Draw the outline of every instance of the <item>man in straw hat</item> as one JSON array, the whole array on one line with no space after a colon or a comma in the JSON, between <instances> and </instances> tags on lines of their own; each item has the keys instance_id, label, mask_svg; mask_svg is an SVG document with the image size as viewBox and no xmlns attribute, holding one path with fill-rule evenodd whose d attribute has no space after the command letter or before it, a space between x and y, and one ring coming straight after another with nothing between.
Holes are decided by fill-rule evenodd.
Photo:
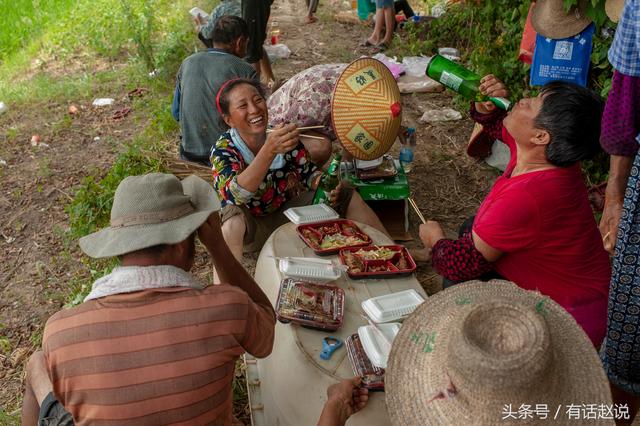
<instances>
[{"instance_id":1,"label":"man in straw hat","mask_svg":"<svg viewBox=\"0 0 640 426\"><path fill-rule=\"evenodd\" d=\"M117 188L111 213L111 227L81 238L80 246L85 253L94 258L119 257L121 265L94 283L90 293L80 306L55 313L45 325L42 352L36 352L29 361L22 419L24 425L36 424L39 418L54 424L71 424L70 415L78 423L109 422L116 424L232 424L232 384L236 360L246 351L260 358L269 355L273 346L275 318L270 302L252 278L233 257L222 237L219 214L220 204L210 184L192 175L181 182L173 175L154 173L125 178ZM205 246L224 284L206 288L188 273L194 263L196 234Z\"/></svg>"},{"instance_id":2,"label":"man in straw hat","mask_svg":"<svg viewBox=\"0 0 640 426\"><path fill-rule=\"evenodd\" d=\"M596 351L583 331L563 308L551 299L537 292L524 290L507 281L496 280L488 282L471 281L436 294L427 299L404 323L393 343L385 375L385 397L392 425L401 426L444 425L496 425L506 423L524 423L535 424L551 421L563 424L577 423L610 424L613 419L629 418L624 406L613 406L606 378ZM324 426L344 425L340 412L351 414L361 408L366 400L357 389L357 380L350 379L328 391L328 400L318 424Z\"/></svg>"}]
</instances>

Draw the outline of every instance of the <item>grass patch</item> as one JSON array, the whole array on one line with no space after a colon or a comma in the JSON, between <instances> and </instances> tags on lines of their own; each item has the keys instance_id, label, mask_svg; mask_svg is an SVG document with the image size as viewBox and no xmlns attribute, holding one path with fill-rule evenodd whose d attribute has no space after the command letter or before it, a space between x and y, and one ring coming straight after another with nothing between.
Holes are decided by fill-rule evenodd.
<instances>
[{"instance_id":1,"label":"grass patch","mask_svg":"<svg viewBox=\"0 0 640 426\"><path fill-rule=\"evenodd\" d=\"M20 411L10 414L4 411L4 410L1 406L0 409L0 425L9 426L14 426L20 425L20 415L21 415Z\"/></svg>"},{"instance_id":2,"label":"grass patch","mask_svg":"<svg viewBox=\"0 0 640 426\"><path fill-rule=\"evenodd\" d=\"M142 151L141 146L145 144L142 142L130 145L126 152L120 154L111 169L104 178L100 179L95 175L90 175L85 178L80 188L76 193L73 201L68 205L66 210L69 216L70 226L70 237L76 239L109 225L109 217L115 191L121 180L128 176L139 175L155 171L162 171L161 163L158 159L150 157Z\"/></svg>"}]
</instances>

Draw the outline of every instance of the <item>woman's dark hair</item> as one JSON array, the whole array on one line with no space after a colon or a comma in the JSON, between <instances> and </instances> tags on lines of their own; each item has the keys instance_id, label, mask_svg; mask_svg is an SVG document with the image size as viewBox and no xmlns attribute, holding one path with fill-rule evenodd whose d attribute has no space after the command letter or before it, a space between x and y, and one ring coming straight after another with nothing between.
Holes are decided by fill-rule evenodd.
<instances>
[{"instance_id":1,"label":"woman's dark hair","mask_svg":"<svg viewBox=\"0 0 640 426\"><path fill-rule=\"evenodd\" d=\"M550 136L550 141L546 148L546 158L552 164L559 167L567 167L581 160L590 158L600 151L599 141L604 102L601 97L591 90L574 84L556 81L547 84L541 89L542 107L534 122L534 127L546 130Z\"/></svg>"},{"instance_id":2,"label":"woman's dark hair","mask_svg":"<svg viewBox=\"0 0 640 426\"><path fill-rule=\"evenodd\" d=\"M229 130L229 126L225 122L223 117L229 115L229 95L234 88L240 85L245 84L252 85L263 99L266 99L266 91L260 82L251 79L239 78L231 81L231 82L223 84L222 89L218 94L220 113L219 123L222 129Z\"/></svg>"},{"instance_id":3,"label":"woman's dark hair","mask_svg":"<svg viewBox=\"0 0 640 426\"><path fill-rule=\"evenodd\" d=\"M213 29L211 37L212 42L227 45L232 43L242 36L249 38L249 30L246 21L240 17L231 15L224 15L218 19Z\"/></svg>"}]
</instances>

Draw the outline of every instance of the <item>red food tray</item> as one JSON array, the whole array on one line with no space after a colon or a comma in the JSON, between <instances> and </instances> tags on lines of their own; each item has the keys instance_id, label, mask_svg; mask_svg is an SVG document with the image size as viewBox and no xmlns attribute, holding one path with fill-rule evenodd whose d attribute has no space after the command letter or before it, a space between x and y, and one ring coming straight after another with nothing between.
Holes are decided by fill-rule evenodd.
<instances>
[{"instance_id":1,"label":"red food tray","mask_svg":"<svg viewBox=\"0 0 640 426\"><path fill-rule=\"evenodd\" d=\"M350 336L345 340L345 344L352 367L355 375L361 377L362 381L362 386L372 391L384 391L384 376L385 370L381 368L373 366L366 354L363 347L358 334L357 333Z\"/></svg>"},{"instance_id":2,"label":"red food tray","mask_svg":"<svg viewBox=\"0 0 640 426\"><path fill-rule=\"evenodd\" d=\"M381 246L353 247L340 250L340 261L349 268L347 272L352 279L373 278L386 278L406 276L412 274L416 269L416 265L408 251L404 246L398 245L385 245ZM381 249L387 249L397 253L388 259L380 259L370 260L356 253L360 251L374 251ZM353 264L355 259L356 263L361 264L361 271L354 271ZM350 256L353 260L349 261Z\"/></svg>"},{"instance_id":3,"label":"red food tray","mask_svg":"<svg viewBox=\"0 0 640 426\"><path fill-rule=\"evenodd\" d=\"M327 255L334 254L342 249L352 247L361 247L370 245L372 241L370 237L366 234L352 221L341 219L310 224L300 225L297 228L297 232L301 239L318 255ZM329 238L349 238L350 236L362 242L351 242L345 241L343 245L338 245L327 248L320 246ZM343 237L335 237L340 234Z\"/></svg>"},{"instance_id":4,"label":"red food tray","mask_svg":"<svg viewBox=\"0 0 640 426\"><path fill-rule=\"evenodd\" d=\"M281 284L276 304L276 318L283 323L295 323L306 327L324 330L335 331L341 327L344 317L344 291L340 288L335 286L316 284L286 277Z\"/></svg>"}]
</instances>

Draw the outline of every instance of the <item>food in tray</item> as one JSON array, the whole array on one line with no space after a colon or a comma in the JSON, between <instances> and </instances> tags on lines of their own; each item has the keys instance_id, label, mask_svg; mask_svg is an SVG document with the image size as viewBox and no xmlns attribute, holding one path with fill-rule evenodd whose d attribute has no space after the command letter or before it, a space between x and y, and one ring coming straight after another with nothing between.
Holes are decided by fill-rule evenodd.
<instances>
[{"instance_id":1,"label":"food in tray","mask_svg":"<svg viewBox=\"0 0 640 426\"><path fill-rule=\"evenodd\" d=\"M355 375L362 377L362 385L372 391L377 391L384 390L384 376L385 370L381 368L374 366L369 359L362 345L359 335L357 333L348 337L345 342L349 358Z\"/></svg>"},{"instance_id":2,"label":"food in tray","mask_svg":"<svg viewBox=\"0 0 640 426\"><path fill-rule=\"evenodd\" d=\"M336 234L341 232L341 230L337 223L329 226L323 226L318 229L318 231L324 234L329 235Z\"/></svg>"},{"instance_id":3,"label":"food in tray","mask_svg":"<svg viewBox=\"0 0 640 426\"><path fill-rule=\"evenodd\" d=\"M397 254L401 252L394 250L387 247L379 247L374 249L360 249L354 253L365 260L388 260Z\"/></svg>"},{"instance_id":4,"label":"food in tray","mask_svg":"<svg viewBox=\"0 0 640 426\"><path fill-rule=\"evenodd\" d=\"M318 235L318 233L313 231L312 229L306 228L308 229L303 229L302 232L303 236L312 244L319 247L322 237Z\"/></svg>"},{"instance_id":5,"label":"food in tray","mask_svg":"<svg viewBox=\"0 0 640 426\"><path fill-rule=\"evenodd\" d=\"M331 249L335 248L351 246L364 244L368 241L357 236L353 235L348 236L340 233L330 234L323 237L322 241L319 245L321 249Z\"/></svg>"},{"instance_id":6,"label":"food in tray","mask_svg":"<svg viewBox=\"0 0 640 426\"><path fill-rule=\"evenodd\" d=\"M396 272L401 273L412 268L411 263L407 258L404 249L400 246L372 246L354 250L345 249L341 253L342 261L347 266L349 274L355 274L387 272Z\"/></svg>"},{"instance_id":7,"label":"food in tray","mask_svg":"<svg viewBox=\"0 0 640 426\"><path fill-rule=\"evenodd\" d=\"M349 235L355 235L359 233L359 231L356 227L351 225L348 223L342 223L341 225L342 231L344 234Z\"/></svg>"},{"instance_id":8,"label":"food in tray","mask_svg":"<svg viewBox=\"0 0 640 426\"><path fill-rule=\"evenodd\" d=\"M364 272L365 265L364 261L358 256L357 256L352 252L345 252L343 256L345 263L348 268L349 272L355 273L359 273Z\"/></svg>"},{"instance_id":9,"label":"food in tray","mask_svg":"<svg viewBox=\"0 0 640 426\"><path fill-rule=\"evenodd\" d=\"M277 303L276 312L279 320L283 322L296 322L306 326L317 328L335 330L341 325L343 316L344 302L344 294L341 289L333 286L322 285L286 278L282 283L281 289Z\"/></svg>"},{"instance_id":10,"label":"food in tray","mask_svg":"<svg viewBox=\"0 0 640 426\"><path fill-rule=\"evenodd\" d=\"M367 268L367 272L385 272L390 270L390 268L388 265L384 264L380 265L370 265L368 269Z\"/></svg>"},{"instance_id":11,"label":"food in tray","mask_svg":"<svg viewBox=\"0 0 640 426\"><path fill-rule=\"evenodd\" d=\"M337 221L303 225L298 227L298 232L301 237L317 254L328 254L337 251L342 248L367 245L371 243L369 236L365 234L353 223L347 220L339 220Z\"/></svg>"}]
</instances>

